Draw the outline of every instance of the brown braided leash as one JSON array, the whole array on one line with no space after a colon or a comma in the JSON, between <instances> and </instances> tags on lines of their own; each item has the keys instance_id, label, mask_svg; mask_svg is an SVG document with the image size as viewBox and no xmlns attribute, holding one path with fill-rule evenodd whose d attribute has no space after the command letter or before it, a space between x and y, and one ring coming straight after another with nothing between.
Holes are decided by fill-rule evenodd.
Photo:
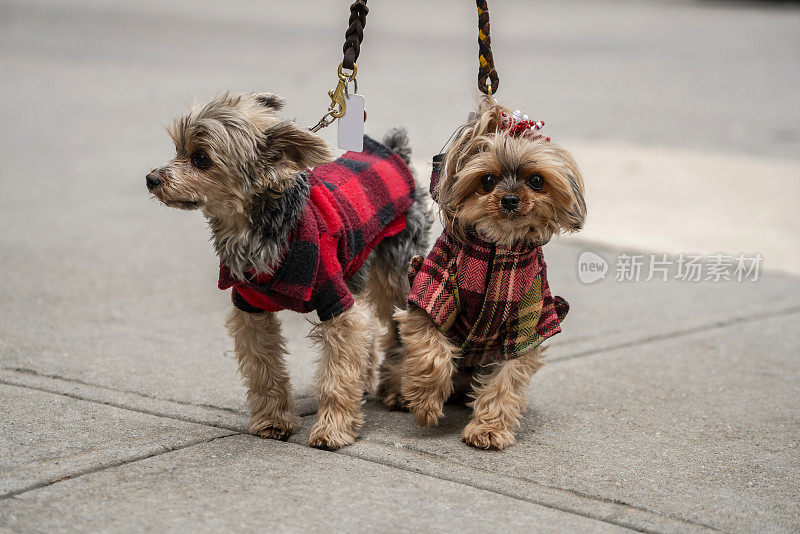
<instances>
[{"instance_id":1,"label":"brown braided leash","mask_svg":"<svg viewBox=\"0 0 800 534\"><path fill-rule=\"evenodd\" d=\"M490 27L489 13L488 9L487 0L476 0L478 15L478 35L479 55L478 88L485 94L489 96L496 92L499 86L499 77L495 67L491 48Z\"/></svg>"},{"instance_id":2,"label":"brown braided leash","mask_svg":"<svg viewBox=\"0 0 800 534\"><path fill-rule=\"evenodd\" d=\"M367 5L367 0L356 0L350 7L349 25L345 33L345 41L343 47L343 51L344 55L342 63L343 68L353 71L360 52L360 46L363 39L366 22L366 18L369 11Z\"/></svg>"},{"instance_id":3,"label":"brown braided leash","mask_svg":"<svg viewBox=\"0 0 800 534\"><path fill-rule=\"evenodd\" d=\"M345 33L345 41L343 47L343 59L337 69L337 73L339 81L336 87L328 92L331 101L328 110L316 124L309 128L312 132L316 132L332 123L345 115L348 83L353 82L357 92L357 83L356 78L358 70L356 64L360 51L360 45L363 40L366 17L369 11L366 0L356 0L350 7L349 25Z\"/></svg>"}]
</instances>

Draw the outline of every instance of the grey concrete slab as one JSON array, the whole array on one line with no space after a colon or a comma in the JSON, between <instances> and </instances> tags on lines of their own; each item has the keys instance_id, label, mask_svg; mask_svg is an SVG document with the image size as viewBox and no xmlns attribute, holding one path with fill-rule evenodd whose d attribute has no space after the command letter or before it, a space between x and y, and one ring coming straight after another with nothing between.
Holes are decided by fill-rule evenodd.
<instances>
[{"instance_id":1,"label":"grey concrete slab","mask_svg":"<svg viewBox=\"0 0 800 534\"><path fill-rule=\"evenodd\" d=\"M149 395L127 391L121 391L88 383L74 379L68 379L27 371L0 369L0 383L69 397L73 399L87 401L177 420L246 433L248 429L249 415L246 411L218 407L206 404L196 404L186 401L168 400ZM316 412L316 402L312 405L302 398L299 413L307 415Z\"/></svg>"},{"instance_id":2,"label":"grey concrete slab","mask_svg":"<svg viewBox=\"0 0 800 534\"><path fill-rule=\"evenodd\" d=\"M613 525L433 477L393 469L386 466L294 445L244 436L235 436L158 456L31 491L0 502L0 528L29 532L80 532L98 530L120 532L250 531L263 528L272 532L373 532L377 531L434 532L536 531L541 532L591 531L598 532L625 530Z\"/></svg>"},{"instance_id":3,"label":"grey concrete slab","mask_svg":"<svg viewBox=\"0 0 800 534\"><path fill-rule=\"evenodd\" d=\"M193 424L99 404L79 401L64 395L53 394L25 388L0 384L0 404L3 408L0 425L0 499L43 485L91 471L225 436L233 432L201 425Z\"/></svg>"},{"instance_id":4,"label":"grey concrete slab","mask_svg":"<svg viewBox=\"0 0 800 534\"><path fill-rule=\"evenodd\" d=\"M244 410L243 393L224 323L231 296L216 289L218 264L209 244L204 221L196 214L175 213L142 197L137 199L104 202L88 200L82 205L63 209L53 206L6 210L0 216L7 225L0 240L5 248L0 263L7 275L0 284L0 296L7 304L0 312L2 366L34 370L44 374L75 378L125 391L134 391L166 398ZM290 323L285 331L290 340L290 365L297 380L297 395L310 396L315 354L306 338L307 322L295 314L285 314Z\"/></svg>"},{"instance_id":5,"label":"grey concrete slab","mask_svg":"<svg viewBox=\"0 0 800 534\"><path fill-rule=\"evenodd\" d=\"M443 424L433 429L419 429L409 414L383 412L377 403L371 403L362 439L343 453L491 489L610 520L619 520L633 528L665 531L710 528L732 531L796 531L800 526L799 482L800 458L800 313L741 323L572 360L551 362L535 377L530 392L531 404L517 434L518 444L502 452L477 451L461 443L458 437L470 414L464 407L448 406Z\"/></svg>"}]
</instances>

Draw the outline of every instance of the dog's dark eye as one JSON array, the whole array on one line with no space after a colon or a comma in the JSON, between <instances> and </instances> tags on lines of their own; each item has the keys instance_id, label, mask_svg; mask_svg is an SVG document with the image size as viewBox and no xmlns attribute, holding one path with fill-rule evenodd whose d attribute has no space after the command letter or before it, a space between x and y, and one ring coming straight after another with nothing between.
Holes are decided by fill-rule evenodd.
<instances>
[{"instance_id":1,"label":"dog's dark eye","mask_svg":"<svg viewBox=\"0 0 800 534\"><path fill-rule=\"evenodd\" d=\"M531 188L538 191L542 189L545 183L544 179L539 175L533 175L528 179L528 183Z\"/></svg>"},{"instance_id":2,"label":"dog's dark eye","mask_svg":"<svg viewBox=\"0 0 800 534\"><path fill-rule=\"evenodd\" d=\"M206 169L210 167L212 163L210 159L204 151L198 150L193 153L191 157L191 163L197 168L202 170Z\"/></svg>"},{"instance_id":3,"label":"dog's dark eye","mask_svg":"<svg viewBox=\"0 0 800 534\"><path fill-rule=\"evenodd\" d=\"M484 191L489 192L493 190L495 186L497 181L497 177L488 173L481 178L481 184Z\"/></svg>"}]
</instances>

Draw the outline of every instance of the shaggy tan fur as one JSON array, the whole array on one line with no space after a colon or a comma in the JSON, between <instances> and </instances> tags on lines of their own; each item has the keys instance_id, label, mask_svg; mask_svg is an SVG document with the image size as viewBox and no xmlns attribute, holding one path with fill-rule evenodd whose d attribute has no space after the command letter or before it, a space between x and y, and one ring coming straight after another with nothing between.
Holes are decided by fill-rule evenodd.
<instances>
[{"instance_id":1,"label":"shaggy tan fur","mask_svg":"<svg viewBox=\"0 0 800 534\"><path fill-rule=\"evenodd\" d=\"M512 111L490 100L483 100L478 119L464 128L447 152L439 185L439 203L444 225L454 236L462 238L472 228L489 241L507 245L522 241L545 243L558 232L574 232L582 227L587 212L583 196L584 187L581 172L570 153L554 143L525 137L511 137L496 130L502 115ZM520 200L519 209L511 214L501 207L500 200L504 195L517 195ZM526 179L534 175L540 175L546 184L540 191L534 191L526 185ZM490 192L483 191L481 180L486 174L496 176L499 184Z\"/></svg>"},{"instance_id":2,"label":"shaggy tan fur","mask_svg":"<svg viewBox=\"0 0 800 534\"><path fill-rule=\"evenodd\" d=\"M397 312L396 318L400 326L400 334L406 354L403 364L403 375L401 387L402 398L409 404L418 423L424 427L435 425L443 414L442 407L453 391L453 383L452 378L456 370L456 361L459 351L441 333L426 314L418 308L411 307Z\"/></svg>"},{"instance_id":3,"label":"shaggy tan fur","mask_svg":"<svg viewBox=\"0 0 800 534\"><path fill-rule=\"evenodd\" d=\"M239 369L247 389L247 403L251 414L250 433L261 437L285 440L296 430L298 419L294 412L289 377L284 361L286 350L286 341L281 333L279 321L274 313L250 314L233 307L228 317L227 328L234 341L235 353L239 363Z\"/></svg>"},{"instance_id":4,"label":"shaggy tan fur","mask_svg":"<svg viewBox=\"0 0 800 534\"><path fill-rule=\"evenodd\" d=\"M157 170L163 183L151 193L168 206L183 209L200 209L208 221L216 242L217 250L234 276L244 280L246 271L252 268L270 274L280 253L280 244L263 240L249 218L251 204L256 194L266 192L277 198L299 171L331 161L332 157L329 147L322 139L291 122L276 116L275 111L283 106L283 100L276 95L268 93L249 95L226 93L207 103L194 105L188 114L175 120L167 129L176 146L176 157ZM204 154L212 163L208 169L198 169L192 162L192 157L198 153Z\"/></svg>"},{"instance_id":5,"label":"shaggy tan fur","mask_svg":"<svg viewBox=\"0 0 800 534\"><path fill-rule=\"evenodd\" d=\"M544 244L556 233L577 231L582 227L586 214L583 180L579 168L570 153L550 142L528 136L512 137L497 129L504 114L512 112L488 97L481 102L477 117L462 128L445 155L439 183L438 199L444 227L456 239L464 239L469 231L477 232L485 241L507 246L519 243ZM532 376L542 365L540 347L515 359L493 364L489 369L457 369L458 350L421 309L412 306L395 314L405 355L400 379L396 376L401 366L396 362L382 366L384 402L391 409L410 407L421 427L436 424L443 414L442 406L455 390L462 390L468 377L472 374L473 418L463 431L463 440L473 446L486 449L502 449L514 443L514 430L526 404L525 390ZM518 203L512 208L504 207L501 200L512 195ZM395 388L400 381L400 392Z\"/></svg>"},{"instance_id":6,"label":"shaggy tan fur","mask_svg":"<svg viewBox=\"0 0 800 534\"><path fill-rule=\"evenodd\" d=\"M471 396L475 399L469 404L473 410L472 419L464 429L462 435L462 441L479 448L501 450L515 443L514 431L527 404L526 390L533 374L544 365L541 348L537 348L517 358L495 364L490 373L475 376L476 386Z\"/></svg>"},{"instance_id":7,"label":"shaggy tan fur","mask_svg":"<svg viewBox=\"0 0 800 534\"><path fill-rule=\"evenodd\" d=\"M373 350L374 340L369 322L370 316L363 301L358 300L351 308L340 315L317 326L312 334L312 338L321 346L321 357L316 379L316 385L320 403L317 423L312 427L308 442L312 447L334 450L354 442L363 423L361 408L363 402L364 386L368 365L368 354Z\"/></svg>"}]
</instances>

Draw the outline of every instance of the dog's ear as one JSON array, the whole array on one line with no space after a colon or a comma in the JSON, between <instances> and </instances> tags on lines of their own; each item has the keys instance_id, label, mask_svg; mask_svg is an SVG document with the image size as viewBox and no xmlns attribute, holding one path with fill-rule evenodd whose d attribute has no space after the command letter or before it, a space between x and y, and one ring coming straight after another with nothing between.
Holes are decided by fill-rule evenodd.
<instances>
[{"instance_id":1,"label":"dog's ear","mask_svg":"<svg viewBox=\"0 0 800 534\"><path fill-rule=\"evenodd\" d=\"M274 111L278 111L282 109L286 103L285 99L278 95L273 93L264 92L262 93L255 93L252 95L255 99L258 102L264 106Z\"/></svg>"},{"instance_id":2,"label":"dog's ear","mask_svg":"<svg viewBox=\"0 0 800 534\"><path fill-rule=\"evenodd\" d=\"M314 134L290 121L284 121L266 130L259 145L262 152L262 156L268 163L273 164L285 159L294 164L300 170L311 168L330 161L333 157L326 142Z\"/></svg>"}]
</instances>

